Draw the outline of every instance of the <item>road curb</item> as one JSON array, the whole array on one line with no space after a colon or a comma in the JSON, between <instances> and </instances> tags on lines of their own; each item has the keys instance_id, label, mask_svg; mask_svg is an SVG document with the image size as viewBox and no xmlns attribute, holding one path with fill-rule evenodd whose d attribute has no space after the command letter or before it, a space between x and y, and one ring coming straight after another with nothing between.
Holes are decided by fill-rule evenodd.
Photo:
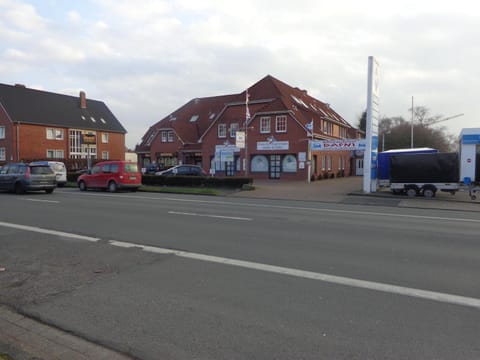
<instances>
[{"instance_id":1,"label":"road curb","mask_svg":"<svg viewBox=\"0 0 480 360\"><path fill-rule=\"evenodd\" d=\"M92 359L131 360L132 358L125 355L101 346L53 327L40 322L30 317L20 314L6 306L0 304L0 354L5 357L0 359L29 360L55 360L68 359L83 360Z\"/></svg>"}]
</instances>

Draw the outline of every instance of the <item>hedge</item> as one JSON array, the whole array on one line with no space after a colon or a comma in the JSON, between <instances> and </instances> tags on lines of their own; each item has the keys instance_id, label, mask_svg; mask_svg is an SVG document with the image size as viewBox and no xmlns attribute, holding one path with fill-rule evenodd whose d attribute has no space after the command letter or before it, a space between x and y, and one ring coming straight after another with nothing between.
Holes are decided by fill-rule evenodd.
<instances>
[{"instance_id":1,"label":"hedge","mask_svg":"<svg viewBox=\"0 0 480 360\"><path fill-rule=\"evenodd\" d=\"M168 186L201 187L207 187L218 188L222 187L231 188L241 188L245 184L252 184L254 179L245 177L212 177L190 176L172 176L150 175L142 175L142 185L159 186Z\"/></svg>"},{"instance_id":2,"label":"hedge","mask_svg":"<svg viewBox=\"0 0 480 360\"><path fill-rule=\"evenodd\" d=\"M253 179L246 177L212 177L190 176L167 176L144 174L142 176L142 184L149 186L163 186L196 187L227 188L242 188L243 185L253 183ZM76 183L79 175L78 173L67 173L67 181L70 182Z\"/></svg>"}]
</instances>

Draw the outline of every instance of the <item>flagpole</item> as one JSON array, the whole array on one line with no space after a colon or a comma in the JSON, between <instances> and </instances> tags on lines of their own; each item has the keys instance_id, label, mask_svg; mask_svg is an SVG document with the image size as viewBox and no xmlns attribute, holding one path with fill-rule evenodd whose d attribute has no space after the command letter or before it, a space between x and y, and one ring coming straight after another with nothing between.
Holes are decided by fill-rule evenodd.
<instances>
[{"instance_id":1,"label":"flagpole","mask_svg":"<svg viewBox=\"0 0 480 360\"><path fill-rule=\"evenodd\" d=\"M246 103L245 116L245 166L244 171L245 177L248 177L248 169L249 165L248 158L248 120L250 119L250 115L248 105L249 98L248 89L246 91L246 98L245 105Z\"/></svg>"},{"instance_id":2,"label":"flagpole","mask_svg":"<svg viewBox=\"0 0 480 360\"><path fill-rule=\"evenodd\" d=\"M307 182L310 183L311 181L312 161L312 157L311 142L312 142L314 137L313 132L313 118L311 122L309 125L311 136L311 141L309 138L308 145L308 159L307 165L308 163L307 174Z\"/></svg>"}]
</instances>

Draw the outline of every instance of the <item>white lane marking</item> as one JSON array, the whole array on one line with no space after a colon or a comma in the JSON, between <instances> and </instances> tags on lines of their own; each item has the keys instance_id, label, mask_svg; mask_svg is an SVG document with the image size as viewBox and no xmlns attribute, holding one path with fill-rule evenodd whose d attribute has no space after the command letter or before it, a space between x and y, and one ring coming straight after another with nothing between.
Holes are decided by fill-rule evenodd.
<instances>
[{"instance_id":1,"label":"white lane marking","mask_svg":"<svg viewBox=\"0 0 480 360\"><path fill-rule=\"evenodd\" d=\"M197 260L210 262L256 270L314 280L347 286L395 294L464 306L480 309L480 299L418 289L368 281L314 272L247 261L175 250L138 244L113 240L109 240L108 243L114 246L125 248L139 248L144 251L161 254L170 254L181 257ZM70 233L44 229L37 227L8 223L4 222L0 222L0 226L8 227L26 231L49 234L64 237L95 242L100 240L99 238L91 237Z\"/></svg>"},{"instance_id":2,"label":"white lane marking","mask_svg":"<svg viewBox=\"0 0 480 360\"><path fill-rule=\"evenodd\" d=\"M324 212L346 214L365 215L369 216L371 215L384 217L405 218L415 219L436 220L458 222L465 222L480 223L480 219L457 218L403 214L383 212L374 212L355 210L328 209L324 208L300 207L282 205L260 204L235 202L215 201L188 199L165 197L146 197L135 195L128 195L114 194L110 195L106 194L85 194L62 192L62 194L92 196L98 196L122 198L129 198L145 200L152 200L156 201L161 200L165 201L187 202L205 204L210 204L234 206L242 206L252 208L267 208L276 209L297 210L313 212Z\"/></svg>"},{"instance_id":3,"label":"white lane marking","mask_svg":"<svg viewBox=\"0 0 480 360\"><path fill-rule=\"evenodd\" d=\"M308 271L241 260L207 255L169 249L112 240L108 241L112 245L125 248L139 248L145 251L160 254L170 254L186 258L240 267L255 270L297 277L353 287L418 298L439 302L464 306L480 309L480 299L438 292L424 290L375 282Z\"/></svg>"},{"instance_id":4,"label":"white lane marking","mask_svg":"<svg viewBox=\"0 0 480 360\"><path fill-rule=\"evenodd\" d=\"M248 221L252 221L252 218L238 217L226 216L216 215L202 214L194 213L180 212L172 211L168 211L169 214L182 215L189 216L206 217L213 218L228 219L233 220Z\"/></svg>"},{"instance_id":5,"label":"white lane marking","mask_svg":"<svg viewBox=\"0 0 480 360\"><path fill-rule=\"evenodd\" d=\"M17 229L27 231L41 233L63 237L72 238L80 240L84 240L94 242L101 240L99 238L86 236L70 233L53 230L50 230L37 227L8 223L4 222L0 222L0 226Z\"/></svg>"},{"instance_id":6,"label":"white lane marking","mask_svg":"<svg viewBox=\"0 0 480 360\"><path fill-rule=\"evenodd\" d=\"M233 203L217 201L195 200L190 199L168 198L162 198L162 200L167 200L181 202L189 202L213 204L225 205L242 206L262 208L271 208L293 210L324 212L348 214L382 216L387 217L423 219L434 220L445 220L452 221L471 222L480 223L480 220L476 219L460 218L453 218L432 216L412 215L408 214L384 213L364 211L352 210L329 209L323 208L300 207L280 205L259 204L241 203Z\"/></svg>"},{"instance_id":7,"label":"white lane marking","mask_svg":"<svg viewBox=\"0 0 480 360\"><path fill-rule=\"evenodd\" d=\"M22 200L34 202L38 202L53 203L60 203L60 201L48 200L36 199L28 198L24 198L26 199L22 199Z\"/></svg>"}]
</instances>

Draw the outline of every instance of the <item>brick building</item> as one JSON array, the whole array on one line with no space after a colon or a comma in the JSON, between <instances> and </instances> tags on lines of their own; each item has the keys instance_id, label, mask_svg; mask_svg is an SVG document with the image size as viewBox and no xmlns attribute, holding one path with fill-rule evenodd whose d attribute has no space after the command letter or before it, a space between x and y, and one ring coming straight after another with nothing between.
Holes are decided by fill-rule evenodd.
<instances>
[{"instance_id":1,"label":"brick building","mask_svg":"<svg viewBox=\"0 0 480 360\"><path fill-rule=\"evenodd\" d=\"M357 138L360 133L328 105L308 95L307 91L292 87L269 75L252 85L248 90L238 94L193 99L148 129L141 142L136 148L140 165L145 168L149 163L157 162L161 167L169 167L180 163L200 165L212 174L225 176L246 175L261 179L286 179L299 180L308 178L308 164L311 163L311 173L314 178L352 175L352 153L348 151L309 151L309 139L324 140ZM237 146L237 132L245 134L245 147Z\"/></svg>"},{"instance_id":2,"label":"brick building","mask_svg":"<svg viewBox=\"0 0 480 360\"><path fill-rule=\"evenodd\" d=\"M0 165L12 161L27 161L43 159L53 159L64 161L70 169L84 167L89 156L92 160L99 159L124 160L125 156L125 137L126 131L109 109L103 102L86 98L85 92L81 91L78 97L59 94L26 88L22 85L13 85L0 84Z\"/></svg>"}]
</instances>

